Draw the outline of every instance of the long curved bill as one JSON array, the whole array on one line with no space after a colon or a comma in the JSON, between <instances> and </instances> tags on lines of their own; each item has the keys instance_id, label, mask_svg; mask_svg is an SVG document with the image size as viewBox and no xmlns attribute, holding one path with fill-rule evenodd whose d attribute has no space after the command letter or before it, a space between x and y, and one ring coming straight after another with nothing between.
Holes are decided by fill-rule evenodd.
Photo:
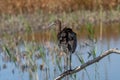
<instances>
[{"instance_id":1,"label":"long curved bill","mask_svg":"<svg viewBox=\"0 0 120 80\"><path fill-rule=\"evenodd\" d=\"M53 22L47 26L50 27L56 24Z\"/></svg>"}]
</instances>

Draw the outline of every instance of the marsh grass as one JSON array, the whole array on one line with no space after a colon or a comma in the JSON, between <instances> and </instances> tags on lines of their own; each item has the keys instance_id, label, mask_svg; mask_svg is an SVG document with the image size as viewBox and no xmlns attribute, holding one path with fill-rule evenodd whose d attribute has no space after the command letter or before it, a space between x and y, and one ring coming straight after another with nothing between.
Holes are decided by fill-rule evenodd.
<instances>
[{"instance_id":1,"label":"marsh grass","mask_svg":"<svg viewBox=\"0 0 120 80\"><path fill-rule=\"evenodd\" d=\"M45 74L47 80L49 80L49 77L51 77L52 80L54 78L50 76L52 75L50 71L54 70L49 66L54 65L53 67L55 71L54 72L54 77L58 76L58 74L64 71L63 64L62 66L63 61L62 60L63 58L58 57L58 53L60 52L57 50L55 44L56 46L57 44L56 31L54 31L54 29L47 30L45 33L44 31L40 30L40 33L34 31L29 21L26 17L22 17L22 19L20 18L22 22L21 23L23 22L23 26L25 29L25 30L24 34L20 35L14 34L10 35L12 34L5 33L3 37L4 44L3 46L4 50L11 60L11 61L19 66L22 66L17 64L22 64L22 62L18 62L22 59L20 58L25 58L25 64L22 65L27 65L27 70L29 73L30 79L33 80L37 80L39 73L36 72L38 71L39 69L42 73L43 74ZM97 53L96 54L97 48L95 45L97 40L95 39L99 37L99 28L94 27L94 24L90 23L88 23L83 27L79 27L75 29L73 28L77 34L78 36L78 40L81 38L85 38L85 37L91 42L87 45L90 47L91 47L91 51L89 52L91 56L89 57L95 58ZM110 39L109 32L110 34L112 29L113 31L112 35L116 35L116 31L117 32L119 33L119 29L114 29L114 24L113 27L109 27L109 31L107 27L103 28L106 29L102 32L105 33L105 32L109 35L106 36L109 37ZM50 49L52 52L48 51L49 52L45 51L48 49L45 45L45 42L54 42L55 45L53 46L49 46L52 47ZM25 54L24 54L18 50L18 52L16 48L20 45L21 41L24 46L25 51ZM76 55L78 60L79 60L80 64L84 64L85 62L84 57L80 55ZM99 70L99 68L97 64L95 66L95 79L98 80L99 76L98 68ZM87 75L88 79L90 80L90 75L87 69L84 69L85 73L87 73L83 75ZM41 63L39 64L36 63L36 59L37 60L34 56L37 56L41 61ZM10 17L6 19L9 21L11 21L7 23L11 25L12 21L14 21L14 18L10 19L9 19ZM72 75L71 79L77 79L77 74L73 74L75 75ZM35 40L37 36L38 38L39 36L40 40L36 41ZM54 56L54 58L50 59L47 57L52 57L50 56ZM79 23L73 26L73 27L81 24L79 24ZM73 25L71 24L67 24L71 27ZM35 33L41 35L37 35L35 38ZM39 67L40 66L42 66L42 69L40 70ZM77 21L78 17L77 19L75 15L74 17L76 20ZM25 36L20 39L18 38L22 36ZM68 19L71 21L72 20L74 24L74 22L72 19ZM16 56L20 56L23 55L25 56L19 57ZM103 37L107 37L105 36L107 35L103 35ZM49 45L49 44L47 45L48 47ZM35 53L38 52L37 54ZM81 53L76 53L79 54ZM13 23L12 25L14 25ZM84 32L84 36L83 34ZM76 30L77 29L79 30ZM32 36L29 36L30 35ZM15 37L16 36L18 37ZM54 51L55 50L57 51Z\"/></svg>"},{"instance_id":2,"label":"marsh grass","mask_svg":"<svg viewBox=\"0 0 120 80\"><path fill-rule=\"evenodd\" d=\"M32 80L39 80L39 74L41 77L43 73L46 80L52 79L62 72L64 71L63 64L63 58L62 56L58 56L59 52L56 45L57 45L56 32L53 31L55 30L50 30L50 32L46 32L50 34L49 37L52 37L46 41L49 41L53 42L55 43L51 45L49 44L45 45L46 40L45 42L42 37L41 40L41 42L35 42L35 40L31 38L31 40L27 40L30 39L28 36L30 34L34 34L32 29L28 27L26 30L26 35L27 39L22 39L22 43L24 46L24 53L16 49L21 42L19 40L20 39L14 38L18 40L17 42L19 42L16 44L13 40L15 39L13 39L15 35L14 36L6 34L4 37L5 38L4 43L7 45L3 45L4 50L9 57L10 57L12 62L16 64L18 65L16 66L26 65L25 70L29 72L29 78ZM97 40L96 39L96 35L99 35L99 31L97 34L96 31L97 29L95 28L93 24L89 23L83 28L85 29L79 28L83 30L80 30L76 31L80 36L81 39L82 37L86 36L79 33L81 32L87 35L86 38L91 42L86 46L89 46L91 48L89 53L92 55L87 59L91 58L95 58L97 53L96 54L97 49L96 44L95 46ZM81 63L79 64L84 64L86 60L84 59L83 55L79 55L81 54L81 52L77 52L78 55L76 55L78 60ZM98 80L99 80L99 71L98 73L99 67L97 63L94 65L95 73L95 79ZM91 80L90 74L87 69L84 69L84 70L82 75L87 75L88 79ZM78 75L76 74L74 74L70 76L70 79L77 79ZM26 59L24 60L25 64L24 64L18 60L22 58ZM36 63L37 60L40 60L40 64ZM29 26L30 25L26 22L25 22L27 26ZM11 47L14 51L15 49L15 52L11 51ZM40 75L38 72L39 70L41 73ZM16 57L18 56L22 55L21 56L23 57ZM52 67L51 69L51 65L53 65ZM10 46L15 45L12 47ZM86 32L83 31L86 30ZM52 58L49 57L53 56L52 57ZM53 74L50 73L54 72L53 73ZM81 77L85 78L84 77L84 76ZM113 29L115 28L110 28ZM44 43L40 43L43 42L44 42ZM41 65L41 70L40 68ZM33 36L35 35L31 35ZM7 41L8 39L8 43ZM79 37L78 38L79 40ZM46 47L47 46L49 47ZM17 54L18 53L20 54ZM23 55L25 56L22 56Z\"/></svg>"},{"instance_id":3,"label":"marsh grass","mask_svg":"<svg viewBox=\"0 0 120 80\"><path fill-rule=\"evenodd\" d=\"M100 0L99 1L93 0L88 0L84 1L80 0L65 0L67 1L61 0L62 1L56 0L48 0L50 1L44 0L36 0L32 1L28 0L17 0L19 1L14 0L2 1L4 0L0 1L0 4L3 4L1 5L0 6L0 11L1 13L16 14L20 13L18 14L28 13L26 12L32 13L38 11L43 11L48 13L52 13L67 12L75 11L79 9L84 9L97 10L101 7L99 6L103 6L104 9L115 9L119 4L119 0L110 0L106 1Z\"/></svg>"},{"instance_id":4,"label":"marsh grass","mask_svg":"<svg viewBox=\"0 0 120 80\"><path fill-rule=\"evenodd\" d=\"M53 29L48 29L47 26L56 19L61 19L64 25L68 27L71 27L77 34L78 40L83 38L84 39L87 35L87 40L91 41L86 45L90 47L90 51L88 53L89 55L88 60L92 55L92 58L95 58L97 53L96 54L97 49L96 44L97 40L96 39L97 37L98 39L100 34L104 37L110 38L109 33L111 33L111 30L113 30L113 35L116 35L116 32L120 32L120 28L119 31L114 28L114 25L107 31L109 27L104 27L104 32L103 30L103 26L99 24L108 24L111 22L119 22L120 18L120 17L118 17L120 12L119 7L115 10L105 11L104 10L96 11L91 12L90 10L74 11L76 12L67 13L65 12L56 14L48 13L48 14L41 11L33 13L34 14L23 14L24 10L32 11L31 7L27 5L27 7L23 8L20 1L14 3L14 0L13 1L12 5L21 5L16 8L20 8L17 10L22 14L14 15L6 15L2 14L0 22L0 35L2 39L3 43L2 47L5 52L12 62L18 65L21 69L26 70L29 74L30 80L39 80L39 75L43 77L43 79L47 80L51 79L51 80L57 76L62 72L64 71L63 64L63 56L59 56L59 51L56 46L57 44L57 39L56 34L57 32ZM81 55L76 55L78 60L79 60L80 64L84 64L85 60L83 56ZM96 62L94 70L96 74L95 75L95 79L99 78L99 72L97 71L99 68ZM85 72L89 80L91 80L90 75L87 69L84 69L83 74L81 75L86 75L84 74ZM23 47L23 51L19 51L18 47L21 43L25 46ZM69 78L76 80L78 76L76 74L73 75ZM14 12L14 8L12 6L10 10ZM49 44L45 45L47 41L49 43L55 43L53 44ZM109 35L102 35L103 33L107 33ZM98 27L100 26L100 30L95 27ZM28 5L32 5L30 1ZM36 63L37 61L38 59L40 63ZM11 4L11 1L7 2ZM79 51L77 54L81 54ZM86 1L83 3L87 4ZM94 27L95 25L99 25L98 26ZM41 74L38 73L40 70ZM35 7L33 8L39 8L37 7L33 6ZM38 1L40 0L36 0L34 1ZM80 46L82 45L77 44ZM54 25L53 28L55 28ZM53 56L52 57L52 58L49 57ZM23 62L21 61L24 60ZM52 67L50 66L53 65Z\"/></svg>"},{"instance_id":5,"label":"marsh grass","mask_svg":"<svg viewBox=\"0 0 120 80\"><path fill-rule=\"evenodd\" d=\"M41 12L42 13L35 13L31 15L32 14L20 14L16 16L14 15L5 15L1 16L0 25L0 34L1 32L0 36L3 36L7 34L18 34L25 35L26 32L33 31L28 34L28 35L31 34L33 35L30 37L33 37L32 39L34 40L34 32L44 32L44 34L47 30L47 26L56 19L60 18L61 20L62 18L62 24L68 27L70 27L74 29L74 30L82 28L80 27L82 26L86 26L87 23L90 23L91 24L100 26L100 24L104 25L113 23L119 23L120 18L119 15L120 12L115 10L105 11L104 10L100 11L92 11L92 12L88 10L83 10L81 11L77 11L70 13L65 13L65 12L57 14L45 14ZM100 32L101 35L103 33L102 26L100 28L101 31ZM48 35L48 36L50 40L50 35ZM53 30L53 34L54 36L54 32ZM43 38L45 37L43 36L42 36ZM27 37L27 34L26 35Z\"/></svg>"}]
</instances>

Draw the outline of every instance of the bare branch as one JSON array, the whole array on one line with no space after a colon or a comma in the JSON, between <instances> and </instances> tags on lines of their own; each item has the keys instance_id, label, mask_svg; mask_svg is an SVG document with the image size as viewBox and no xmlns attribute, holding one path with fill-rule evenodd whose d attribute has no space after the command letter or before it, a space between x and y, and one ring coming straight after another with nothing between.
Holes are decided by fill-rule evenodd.
<instances>
[{"instance_id":1,"label":"bare branch","mask_svg":"<svg viewBox=\"0 0 120 80\"><path fill-rule=\"evenodd\" d=\"M99 56L93 59L88 61L88 62L85 63L80 66L77 67L72 70L68 70L64 72L56 78L54 79L56 80L60 80L65 77L65 76L70 75L74 73L78 72L90 65L96 62L100 62L98 61L100 60L106 56L112 53L120 54L120 50L116 49L110 49L104 52Z\"/></svg>"}]
</instances>

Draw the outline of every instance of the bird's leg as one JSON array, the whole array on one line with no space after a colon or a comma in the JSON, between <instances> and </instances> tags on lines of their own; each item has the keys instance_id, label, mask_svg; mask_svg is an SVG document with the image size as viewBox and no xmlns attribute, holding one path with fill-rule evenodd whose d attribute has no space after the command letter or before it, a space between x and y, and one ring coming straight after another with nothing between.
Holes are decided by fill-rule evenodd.
<instances>
[{"instance_id":1,"label":"bird's leg","mask_svg":"<svg viewBox=\"0 0 120 80\"><path fill-rule=\"evenodd\" d=\"M71 65L72 58L72 54L68 54L70 55L70 70L72 70Z\"/></svg>"},{"instance_id":2,"label":"bird's leg","mask_svg":"<svg viewBox=\"0 0 120 80\"><path fill-rule=\"evenodd\" d=\"M65 54L63 57L64 63L64 72L66 69L66 60L65 56L66 58Z\"/></svg>"},{"instance_id":3,"label":"bird's leg","mask_svg":"<svg viewBox=\"0 0 120 80\"><path fill-rule=\"evenodd\" d=\"M66 60L67 64L66 67L66 72L69 68L68 69L69 63L69 54L67 54L66 57L67 57ZM69 75L68 77L67 75L65 80L69 80Z\"/></svg>"},{"instance_id":4,"label":"bird's leg","mask_svg":"<svg viewBox=\"0 0 120 80\"><path fill-rule=\"evenodd\" d=\"M65 55L64 58L64 70L67 71L68 69L68 62L69 64L68 59L68 55Z\"/></svg>"},{"instance_id":5,"label":"bird's leg","mask_svg":"<svg viewBox=\"0 0 120 80\"><path fill-rule=\"evenodd\" d=\"M66 57L66 64L67 62L66 69L67 70L68 70L69 62L69 57L70 56L66 55L67 59Z\"/></svg>"}]
</instances>

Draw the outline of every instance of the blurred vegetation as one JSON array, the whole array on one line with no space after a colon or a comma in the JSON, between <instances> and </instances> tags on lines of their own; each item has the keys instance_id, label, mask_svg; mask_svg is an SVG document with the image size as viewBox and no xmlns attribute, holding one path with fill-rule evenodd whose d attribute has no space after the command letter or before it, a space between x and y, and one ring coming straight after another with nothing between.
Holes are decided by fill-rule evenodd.
<instances>
[{"instance_id":1,"label":"blurred vegetation","mask_svg":"<svg viewBox=\"0 0 120 80\"><path fill-rule=\"evenodd\" d=\"M58 12L62 12L64 11L69 12L74 11L80 9L98 10L99 9L102 7L104 9L114 9L119 6L120 2L120 0L0 0L0 13L8 13L10 14L15 13L13 14L20 13L25 13L27 12L32 13L36 11L42 11L40 10L47 12L47 13L56 12L54 13Z\"/></svg>"},{"instance_id":2,"label":"blurred vegetation","mask_svg":"<svg viewBox=\"0 0 120 80\"><path fill-rule=\"evenodd\" d=\"M55 26L52 27L54 28L49 30L48 25L57 18L61 18L63 26L67 26L71 28L77 33L78 39L83 39L87 36L91 43L91 44L86 42L84 44L90 47L91 47L91 49L88 54L94 58L96 57L96 52L97 50L95 44L96 38L98 39L100 37L100 32L102 32L102 38L103 36L106 40L112 37L117 40L118 37L120 33L120 23L119 25L120 17L120 0L0 0L0 15L2 15L0 20L0 36L1 40L0 47L3 51L5 56L6 54L8 60L14 62L18 66L24 71L27 67L31 77L36 77L35 79L33 78L33 80L37 80L38 75L33 72L37 72L40 68L40 70L45 72L44 75L46 72L46 80L48 80L49 76L48 75L52 76L50 71L54 71L54 76L56 76L56 73L60 72L60 74L63 70L63 66L62 56L58 56L59 52L57 45L56 47L57 40L56 35ZM85 61L82 56L77 55L77 58L82 65ZM85 72L86 72L89 79L90 80L90 77L88 72L85 68ZM104 30L102 30L102 26L100 26L100 22L105 24L101 24L104 26ZM38 59L42 62L38 64L37 65L37 60ZM77 75L75 73L74 75L74 79L77 79ZM53 70L49 67L52 63ZM23 46L23 50L20 49L21 44ZM61 12L60 14L50 14L53 13L58 13ZM20 14L18 15L8 15L10 14ZM70 13L63 13L65 12L72 12ZM112 25L113 21L115 23L117 23ZM6 60L6 56L2 58L4 59L5 58ZM56 44L51 44L53 42ZM24 61L25 63L21 62ZM32 15L30 14L33 13Z\"/></svg>"}]
</instances>

